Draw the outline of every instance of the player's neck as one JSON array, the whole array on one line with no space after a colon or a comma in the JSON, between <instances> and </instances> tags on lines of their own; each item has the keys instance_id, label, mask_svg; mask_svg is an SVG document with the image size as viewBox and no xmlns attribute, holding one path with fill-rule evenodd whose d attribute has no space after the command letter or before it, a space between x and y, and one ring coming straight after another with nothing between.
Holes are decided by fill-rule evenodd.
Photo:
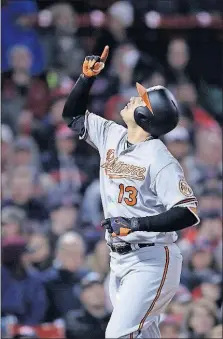
<instances>
[{"instance_id":1,"label":"player's neck","mask_svg":"<svg viewBox=\"0 0 223 339\"><path fill-rule=\"evenodd\" d=\"M138 126L132 127L129 126L128 129L128 142L132 144L136 144L145 141L150 135L150 134L142 129L142 128Z\"/></svg>"}]
</instances>

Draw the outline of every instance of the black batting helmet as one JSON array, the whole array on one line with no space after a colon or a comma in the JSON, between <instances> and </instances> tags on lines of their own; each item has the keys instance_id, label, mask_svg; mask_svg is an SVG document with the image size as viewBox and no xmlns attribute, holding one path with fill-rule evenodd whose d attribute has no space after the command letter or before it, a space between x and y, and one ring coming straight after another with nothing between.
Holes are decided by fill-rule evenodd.
<instances>
[{"instance_id":1,"label":"black batting helmet","mask_svg":"<svg viewBox=\"0 0 223 339\"><path fill-rule=\"evenodd\" d=\"M155 86L147 89L139 83L136 83L137 90L140 96L143 100L146 106L140 106L135 109L134 114L134 118L137 124L146 131L150 133L154 137L158 137L169 132L177 126L179 118L179 113L177 104L176 100L170 91L166 88L162 86Z\"/></svg>"}]
</instances>

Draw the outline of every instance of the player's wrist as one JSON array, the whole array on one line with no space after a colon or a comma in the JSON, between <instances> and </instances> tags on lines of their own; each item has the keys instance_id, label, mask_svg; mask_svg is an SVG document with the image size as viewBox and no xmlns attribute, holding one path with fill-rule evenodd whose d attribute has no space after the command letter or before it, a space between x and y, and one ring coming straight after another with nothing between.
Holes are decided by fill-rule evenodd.
<instances>
[{"instance_id":1,"label":"player's wrist","mask_svg":"<svg viewBox=\"0 0 223 339\"><path fill-rule=\"evenodd\" d=\"M139 218L135 218L133 219L137 219L138 226L138 230L141 231L147 231L147 233L150 229L150 221L149 217L143 217Z\"/></svg>"},{"instance_id":2,"label":"player's wrist","mask_svg":"<svg viewBox=\"0 0 223 339\"><path fill-rule=\"evenodd\" d=\"M89 77L87 76L83 73L82 72L79 78L82 84L86 91L87 88L88 90L88 94L89 94L91 87L93 84L95 80L95 77Z\"/></svg>"},{"instance_id":3,"label":"player's wrist","mask_svg":"<svg viewBox=\"0 0 223 339\"><path fill-rule=\"evenodd\" d=\"M138 218L134 217L130 219L131 221L131 228L132 232L139 231L145 231L144 226L144 225L141 221L142 218Z\"/></svg>"},{"instance_id":4,"label":"player's wrist","mask_svg":"<svg viewBox=\"0 0 223 339\"><path fill-rule=\"evenodd\" d=\"M93 79L98 75L94 74L96 75L88 75L84 73L81 73L81 77L84 79Z\"/></svg>"},{"instance_id":5,"label":"player's wrist","mask_svg":"<svg viewBox=\"0 0 223 339\"><path fill-rule=\"evenodd\" d=\"M90 76L92 77L86 75L83 73L81 73L80 77L82 77L80 78L84 80L83 81L87 82L91 80L92 82L94 78L95 77Z\"/></svg>"},{"instance_id":6,"label":"player's wrist","mask_svg":"<svg viewBox=\"0 0 223 339\"><path fill-rule=\"evenodd\" d=\"M88 77L83 73L81 73L80 77L83 79L88 79L90 77Z\"/></svg>"}]
</instances>

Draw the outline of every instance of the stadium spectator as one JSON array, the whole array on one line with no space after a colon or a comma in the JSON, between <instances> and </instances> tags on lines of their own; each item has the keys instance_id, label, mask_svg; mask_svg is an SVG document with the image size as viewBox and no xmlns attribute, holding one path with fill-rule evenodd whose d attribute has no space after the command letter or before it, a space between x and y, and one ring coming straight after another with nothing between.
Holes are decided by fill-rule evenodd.
<instances>
[{"instance_id":1,"label":"stadium spectator","mask_svg":"<svg viewBox=\"0 0 223 339\"><path fill-rule=\"evenodd\" d=\"M175 319L176 321L182 325L184 320L187 315L190 306L192 301L192 295L189 290L184 285L180 284L180 286L177 292L172 301L167 307L166 313L167 317L167 319L170 315L170 319Z\"/></svg>"},{"instance_id":2,"label":"stadium spectator","mask_svg":"<svg viewBox=\"0 0 223 339\"><path fill-rule=\"evenodd\" d=\"M195 244L192 248L192 253L187 267L183 267L182 271L181 280L182 284L191 290L199 285L206 280L217 276L216 266L213 254L210 247L205 244Z\"/></svg>"},{"instance_id":3,"label":"stadium spectator","mask_svg":"<svg viewBox=\"0 0 223 339\"><path fill-rule=\"evenodd\" d=\"M55 148L55 135L56 131L60 126L63 122L61 116L62 112L65 102L65 95L57 92L55 94L54 90L51 94L51 101L49 107L49 112L46 112L46 118L39 122L39 124L33 130L33 135L40 148L43 155L45 155L44 153L48 151L53 151Z\"/></svg>"},{"instance_id":4,"label":"stadium spectator","mask_svg":"<svg viewBox=\"0 0 223 339\"><path fill-rule=\"evenodd\" d=\"M67 191L69 188L73 194L78 193L81 187L81 177L80 172L75 160L76 142L74 133L70 129L65 126L61 126L56 132L56 148L55 152L47 153L43 162L43 167L45 171L50 174L54 178L55 182L58 182L60 186L66 187Z\"/></svg>"},{"instance_id":5,"label":"stadium spectator","mask_svg":"<svg viewBox=\"0 0 223 339\"><path fill-rule=\"evenodd\" d=\"M2 124L1 127L1 167L2 171L3 171L7 170L9 165L10 165L10 157L12 153L12 143L14 138L12 130L8 125Z\"/></svg>"},{"instance_id":6,"label":"stadium spectator","mask_svg":"<svg viewBox=\"0 0 223 339\"><path fill-rule=\"evenodd\" d=\"M96 226L100 225L102 213L102 209L100 191L100 186L99 181L100 180L96 179L88 186L83 197L82 208L82 212L81 210L82 215L82 219L84 223L89 223L95 226Z\"/></svg>"},{"instance_id":7,"label":"stadium spectator","mask_svg":"<svg viewBox=\"0 0 223 339\"><path fill-rule=\"evenodd\" d=\"M2 210L1 218L2 234L3 238L7 238L21 235L25 232L24 225L26 219L26 215L24 211L20 208L11 206L7 206L9 207L4 207Z\"/></svg>"},{"instance_id":8,"label":"stadium spectator","mask_svg":"<svg viewBox=\"0 0 223 339\"><path fill-rule=\"evenodd\" d=\"M50 241L52 249L55 249L56 244L59 237L68 231L74 231L78 230L78 225L79 203L80 205L79 197L72 195L65 191L59 190L54 188L49 194L50 198L49 197L50 202L49 206L50 216Z\"/></svg>"},{"instance_id":9,"label":"stadium spectator","mask_svg":"<svg viewBox=\"0 0 223 339\"><path fill-rule=\"evenodd\" d=\"M44 43L47 59L48 69L55 72L59 82L65 77L69 76L75 79L79 74L79 70L81 67L85 54L80 38L76 35L78 27L77 16L70 4L61 2L53 5L50 9L52 16L52 23L53 27L51 31L46 35L44 39Z\"/></svg>"},{"instance_id":10,"label":"stadium spectator","mask_svg":"<svg viewBox=\"0 0 223 339\"><path fill-rule=\"evenodd\" d=\"M134 11L132 5L127 1L116 1L109 7L107 11L108 15L108 25L109 29L117 43L122 43L127 41L128 40L127 35L127 28L131 26L133 22L134 18Z\"/></svg>"},{"instance_id":11,"label":"stadium spectator","mask_svg":"<svg viewBox=\"0 0 223 339\"><path fill-rule=\"evenodd\" d=\"M20 113L18 118L17 131L17 135L20 137L26 137L31 135L32 129L34 125L33 116L33 111L27 109L23 109Z\"/></svg>"},{"instance_id":12,"label":"stadium spectator","mask_svg":"<svg viewBox=\"0 0 223 339\"><path fill-rule=\"evenodd\" d=\"M44 69L44 57L38 34L35 27L37 20L38 11L37 4L35 0L24 0L21 2L14 0L7 0L2 9L2 27L4 27L2 37L2 46L3 50L2 59L2 67L3 71L8 71L11 67L9 55L13 47L17 45L24 45L28 49L29 49L32 56L32 61L30 66L32 75L40 74Z\"/></svg>"},{"instance_id":13,"label":"stadium spectator","mask_svg":"<svg viewBox=\"0 0 223 339\"><path fill-rule=\"evenodd\" d=\"M204 184L203 189L203 190L201 193L199 202L200 208L200 212L201 216L204 214L206 214L213 211L217 211L222 214L222 200L221 187L218 186L218 188L206 188ZM219 186L220 184L220 180L218 178L217 182ZM208 181L206 178L206 182Z\"/></svg>"},{"instance_id":14,"label":"stadium spectator","mask_svg":"<svg viewBox=\"0 0 223 339\"><path fill-rule=\"evenodd\" d=\"M186 170L188 177L189 182L201 193L200 191L202 187L200 184L200 180L216 179L222 175L222 148L219 130L209 130L207 139L207 133L208 129L204 128L197 128L195 136L196 140L196 148L194 154L184 159L183 165ZM205 142L205 147L203 146Z\"/></svg>"},{"instance_id":15,"label":"stadium spectator","mask_svg":"<svg viewBox=\"0 0 223 339\"><path fill-rule=\"evenodd\" d=\"M93 338L103 339L105 336L105 332L110 316L110 315L106 308L105 301L105 297L104 288L99 274L92 272L83 278L80 284L81 291L80 294L80 298L82 302L83 308L78 311L69 311L66 316L65 320L66 326L66 335L67 339L95 339Z\"/></svg>"},{"instance_id":16,"label":"stadium spectator","mask_svg":"<svg viewBox=\"0 0 223 339\"><path fill-rule=\"evenodd\" d=\"M21 208L27 214L27 218L31 221L35 221L42 222L46 221L48 218L48 212L43 202L41 202L38 196L36 196L35 188L37 187L38 181L36 183L37 178L34 177L34 175L30 169L26 167L18 167L14 169L12 174L10 186L11 192L11 196L7 199L2 202L3 206L15 206Z\"/></svg>"},{"instance_id":17,"label":"stadium spectator","mask_svg":"<svg viewBox=\"0 0 223 339\"><path fill-rule=\"evenodd\" d=\"M83 267L85 255L85 245L82 238L76 233L72 232L67 232L58 239L55 255L55 260L53 266L43 273L42 278L44 282L49 300L49 305L45 321L52 321L62 317L70 310L74 310L79 309L81 305L78 294L75 289L78 291L78 287L82 278L84 277L88 270Z\"/></svg>"},{"instance_id":18,"label":"stadium spectator","mask_svg":"<svg viewBox=\"0 0 223 339\"><path fill-rule=\"evenodd\" d=\"M184 158L190 154L191 147L190 146L190 136L187 129L181 126L177 127L173 130L165 135L164 139L165 143L169 150L180 163Z\"/></svg>"},{"instance_id":19,"label":"stadium spectator","mask_svg":"<svg viewBox=\"0 0 223 339\"><path fill-rule=\"evenodd\" d=\"M129 96L135 95L136 90L133 86L133 75L134 67L135 67L140 56L140 52L138 50L133 44L129 43L124 43L117 47L114 53L113 59L112 62L112 66L111 66L114 73L118 76L119 80L119 93L129 98Z\"/></svg>"},{"instance_id":20,"label":"stadium spectator","mask_svg":"<svg viewBox=\"0 0 223 339\"><path fill-rule=\"evenodd\" d=\"M44 288L39 279L30 275L26 269L25 262L26 242L21 236L17 236L3 239L2 250L3 263L2 272L2 316L6 316L11 315L15 316L20 324L33 325L39 324L44 318L47 305L47 300Z\"/></svg>"},{"instance_id":21,"label":"stadium spectator","mask_svg":"<svg viewBox=\"0 0 223 339\"><path fill-rule=\"evenodd\" d=\"M25 137L26 136L22 137L16 138L14 145L13 164L14 168L21 167L26 167L30 169L34 176L40 174L41 170L40 155L38 147L34 140L30 137L27 136Z\"/></svg>"},{"instance_id":22,"label":"stadium spectator","mask_svg":"<svg viewBox=\"0 0 223 339\"><path fill-rule=\"evenodd\" d=\"M42 275L41 273L47 270L52 264L52 255L49 241L48 236L42 233L32 233L28 239L27 250L29 254L28 257L29 262L28 263L28 268L30 272L33 275L39 276L40 280Z\"/></svg>"},{"instance_id":23,"label":"stadium spectator","mask_svg":"<svg viewBox=\"0 0 223 339\"><path fill-rule=\"evenodd\" d=\"M10 178L10 174L13 167L12 160L13 148L13 144L14 136L12 130L8 125L2 123L1 128L1 185L2 183L1 190L1 197L2 199L6 199L10 194L9 184Z\"/></svg>"},{"instance_id":24,"label":"stadium spectator","mask_svg":"<svg viewBox=\"0 0 223 339\"><path fill-rule=\"evenodd\" d=\"M164 338L181 338L180 327L178 322L176 319L169 317L168 319L168 316L165 320L160 323L160 329L161 337Z\"/></svg>"},{"instance_id":25,"label":"stadium spectator","mask_svg":"<svg viewBox=\"0 0 223 339\"><path fill-rule=\"evenodd\" d=\"M17 132L20 113L23 109L29 109L33 111L34 117L42 117L47 112L45 112L48 107L48 88L43 76L41 77L32 77L30 67L31 67L32 57L29 50L26 46L20 45L12 48L11 55L11 69L7 72L3 73L2 82L2 103L4 108L3 113L3 120L12 126L14 132Z\"/></svg>"},{"instance_id":26,"label":"stadium spectator","mask_svg":"<svg viewBox=\"0 0 223 339\"><path fill-rule=\"evenodd\" d=\"M221 292L221 284L220 286L221 281L221 277L219 276L217 277L209 278L208 280L203 282L199 287L192 292L197 299L202 298L202 297L208 300L210 300L211 303L215 303L217 306L221 306L222 299Z\"/></svg>"},{"instance_id":27,"label":"stadium spectator","mask_svg":"<svg viewBox=\"0 0 223 339\"><path fill-rule=\"evenodd\" d=\"M101 279L105 279L107 275L109 272L109 252L108 247L106 244L105 240L99 240L96 245L93 253L88 256L87 261L87 265L91 271L98 272L96 273L100 274Z\"/></svg>"},{"instance_id":28,"label":"stadium spectator","mask_svg":"<svg viewBox=\"0 0 223 339\"><path fill-rule=\"evenodd\" d=\"M168 67L167 77L169 85L169 86L173 86L177 84L179 84L183 82L189 81L189 78L187 68L190 57L189 47L185 39L179 38L175 38L170 41L168 46L167 57L167 61L169 68Z\"/></svg>"},{"instance_id":29,"label":"stadium spectator","mask_svg":"<svg viewBox=\"0 0 223 339\"><path fill-rule=\"evenodd\" d=\"M218 322L216 314L216 309L215 305L211 303L207 300L200 300L202 301L194 302L192 305L190 310L188 314L187 323L187 328L189 329L189 333L188 334L189 338L205 338L206 334L215 326L216 326Z\"/></svg>"}]
</instances>

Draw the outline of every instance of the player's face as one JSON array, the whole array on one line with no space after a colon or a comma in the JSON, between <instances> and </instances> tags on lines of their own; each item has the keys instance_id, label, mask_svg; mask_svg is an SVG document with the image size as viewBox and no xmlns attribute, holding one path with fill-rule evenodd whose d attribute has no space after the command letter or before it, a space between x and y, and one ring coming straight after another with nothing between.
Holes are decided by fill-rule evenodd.
<instances>
[{"instance_id":1,"label":"player's face","mask_svg":"<svg viewBox=\"0 0 223 339\"><path fill-rule=\"evenodd\" d=\"M137 96L139 97L132 97L126 106L121 110L120 114L127 126L130 124L136 124L134 118L134 110L139 106L145 106L145 104L141 98L141 97Z\"/></svg>"}]
</instances>

